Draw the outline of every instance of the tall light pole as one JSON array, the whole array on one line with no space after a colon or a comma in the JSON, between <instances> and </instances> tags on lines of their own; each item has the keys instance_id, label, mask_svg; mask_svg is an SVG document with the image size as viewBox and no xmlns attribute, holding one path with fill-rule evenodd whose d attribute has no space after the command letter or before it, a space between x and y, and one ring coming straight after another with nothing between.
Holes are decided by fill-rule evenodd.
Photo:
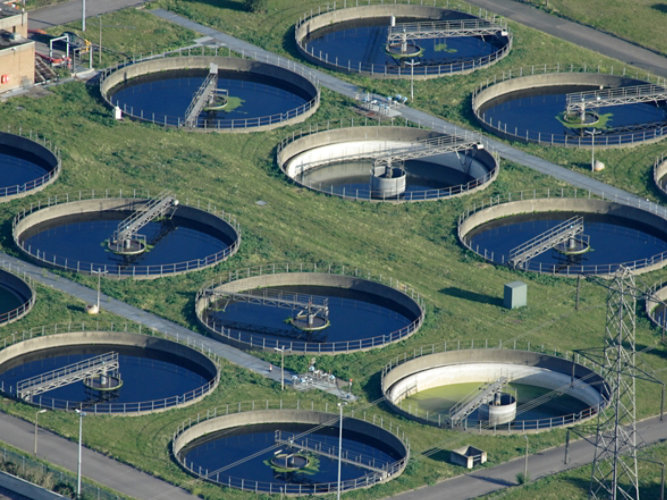
<instances>
[{"instance_id":1,"label":"tall light pole","mask_svg":"<svg viewBox=\"0 0 667 500\"><path fill-rule=\"evenodd\" d=\"M86 28L86 0L82 0L82 31L85 32Z\"/></svg>"},{"instance_id":2,"label":"tall light pole","mask_svg":"<svg viewBox=\"0 0 667 500\"><path fill-rule=\"evenodd\" d=\"M77 499L81 497L81 477L82 455L82 429L83 417L87 414L79 409L74 410L79 414L79 429L78 452L77 479L77 484L76 497Z\"/></svg>"},{"instance_id":3,"label":"tall light pole","mask_svg":"<svg viewBox=\"0 0 667 500\"><path fill-rule=\"evenodd\" d=\"M595 141L596 129L591 129L593 130L585 130L585 133L589 134L591 137L591 171L595 171Z\"/></svg>"},{"instance_id":4,"label":"tall light pole","mask_svg":"<svg viewBox=\"0 0 667 500\"><path fill-rule=\"evenodd\" d=\"M47 409L43 409L36 411L35 416L34 437L34 455L37 455L38 449L38 415L47 412Z\"/></svg>"},{"instance_id":5,"label":"tall light pole","mask_svg":"<svg viewBox=\"0 0 667 500\"><path fill-rule=\"evenodd\" d=\"M528 453L529 443L527 434L524 434L524 438L526 439L525 453L524 468L524 484L528 482Z\"/></svg>"},{"instance_id":6,"label":"tall light pole","mask_svg":"<svg viewBox=\"0 0 667 500\"><path fill-rule=\"evenodd\" d=\"M281 348L275 347L274 349L279 352L281 353L281 391L284 391L285 382L284 371L284 354L285 350L284 346L279 347Z\"/></svg>"},{"instance_id":7,"label":"tall light pole","mask_svg":"<svg viewBox=\"0 0 667 500\"><path fill-rule=\"evenodd\" d=\"M339 411L339 432L338 455L337 492L337 500L340 500L341 494L341 480L342 458L342 441L343 419L343 408L346 403L340 402L338 403Z\"/></svg>"},{"instance_id":8,"label":"tall light pole","mask_svg":"<svg viewBox=\"0 0 667 500\"><path fill-rule=\"evenodd\" d=\"M409 60L411 61L406 61L405 64L409 65L411 68L411 101L415 100L414 99L414 66L419 64L419 61L415 61L414 59Z\"/></svg>"}]
</instances>

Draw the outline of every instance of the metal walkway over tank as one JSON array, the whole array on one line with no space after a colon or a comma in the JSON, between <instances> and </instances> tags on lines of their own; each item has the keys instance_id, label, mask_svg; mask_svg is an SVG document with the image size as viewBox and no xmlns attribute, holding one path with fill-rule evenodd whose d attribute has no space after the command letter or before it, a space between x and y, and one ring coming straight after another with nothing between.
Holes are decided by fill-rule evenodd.
<instances>
[{"instance_id":1,"label":"metal walkway over tank","mask_svg":"<svg viewBox=\"0 0 667 500\"><path fill-rule=\"evenodd\" d=\"M661 86L653 84L642 84L644 85L628 86L624 87L572 93L566 94L566 112L571 113L579 112L583 114L588 109L597 108L615 105L620 105L647 102L655 102L667 100L667 89Z\"/></svg>"},{"instance_id":2,"label":"metal walkway over tank","mask_svg":"<svg viewBox=\"0 0 667 500\"><path fill-rule=\"evenodd\" d=\"M337 461L338 459L338 446L329 446L320 441L306 438L300 438L298 442L293 435L287 434L280 430L275 430L274 439L276 444L290 447L301 451L315 454ZM357 466L383 475L387 474L387 464L377 463L374 457L354 452L344 449L341 454L341 462Z\"/></svg>"},{"instance_id":3,"label":"metal walkway over tank","mask_svg":"<svg viewBox=\"0 0 667 500\"><path fill-rule=\"evenodd\" d=\"M206 105L210 104L215 97L217 89L218 79L218 66L213 63L210 64L209 73L193 97L185 113L185 120L184 122L186 127L196 127L199 116Z\"/></svg>"},{"instance_id":4,"label":"metal walkway over tank","mask_svg":"<svg viewBox=\"0 0 667 500\"><path fill-rule=\"evenodd\" d=\"M518 246L509 251L509 263L515 267L519 267L531 259L584 232L583 216L575 216L564 221Z\"/></svg>"},{"instance_id":5,"label":"metal walkway over tank","mask_svg":"<svg viewBox=\"0 0 667 500\"><path fill-rule=\"evenodd\" d=\"M402 43L408 40L435 39L476 36L495 35L498 33L507 33L507 26L494 20L476 19L463 19L457 20L423 22L397 23L393 26L389 26L387 38L387 44L393 44Z\"/></svg>"},{"instance_id":6,"label":"metal walkway over tank","mask_svg":"<svg viewBox=\"0 0 667 500\"><path fill-rule=\"evenodd\" d=\"M35 396L57 388L65 386L101 375L117 374L119 369L118 353L114 352L109 352L78 362L22 380L17 383L17 394L19 398L29 400Z\"/></svg>"},{"instance_id":7,"label":"metal walkway over tank","mask_svg":"<svg viewBox=\"0 0 667 500\"><path fill-rule=\"evenodd\" d=\"M329 315L328 297L322 297L314 295L299 294L281 291L270 295L266 289L262 294L242 293L224 291L220 290L207 290L207 295L218 298L226 299L226 305L232 302L240 302L253 304L266 305L287 309L298 309L327 320Z\"/></svg>"},{"instance_id":8,"label":"metal walkway over tank","mask_svg":"<svg viewBox=\"0 0 667 500\"><path fill-rule=\"evenodd\" d=\"M375 161L404 161L424 158L446 153L455 152L466 151L470 149L483 149L483 145L477 141L465 140L461 140L461 138L445 135L418 141L407 147L393 149L382 152L374 157Z\"/></svg>"},{"instance_id":9,"label":"metal walkway over tank","mask_svg":"<svg viewBox=\"0 0 667 500\"><path fill-rule=\"evenodd\" d=\"M449 416L451 424L455 425L463 421L478 408L492 400L495 394L501 391L510 380L506 377L502 377L482 387L479 391L457 403L450 409Z\"/></svg>"},{"instance_id":10,"label":"metal walkway over tank","mask_svg":"<svg viewBox=\"0 0 667 500\"><path fill-rule=\"evenodd\" d=\"M128 244L138 241L145 242L145 236L137 234L140 230L153 220L166 215L170 212L174 212L178 204L178 200L167 192L163 192L155 198L148 201L143 210L138 210L122 221L121 221L111 237L111 245L119 249L125 248Z\"/></svg>"}]
</instances>

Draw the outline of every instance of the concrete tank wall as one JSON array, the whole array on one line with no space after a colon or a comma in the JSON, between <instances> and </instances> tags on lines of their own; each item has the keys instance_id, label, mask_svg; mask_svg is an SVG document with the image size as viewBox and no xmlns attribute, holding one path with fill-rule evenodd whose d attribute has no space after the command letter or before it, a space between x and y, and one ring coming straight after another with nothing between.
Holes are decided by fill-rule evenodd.
<instances>
[{"instance_id":1,"label":"concrete tank wall","mask_svg":"<svg viewBox=\"0 0 667 500\"><path fill-rule=\"evenodd\" d=\"M46 206L22 217L20 215L15 218L13 226L13 238L16 245L21 248L20 240L23 233L28 229L38 224L61 217L105 211L133 211L143 208L149 200L138 198L99 198L67 202ZM241 237L236 227L218 216L200 209L180 204L176 210L175 215L210 227L218 231L231 241L235 242L230 245L231 252L227 257L233 255L239 246ZM218 263L217 261L199 268L209 267ZM136 276L140 278L153 276Z\"/></svg>"},{"instance_id":2,"label":"concrete tank wall","mask_svg":"<svg viewBox=\"0 0 667 500\"><path fill-rule=\"evenodd\" d=\"M585 198L537 198L503 203L486 208L473 213L459 222L458 233L460 242L472 251L465 241L466 236L474 229L488 222L506 217L523 214L557 212L571 212L600 214L618 217L631 221L639 222L647 225L667 235L667 220L655 214L630 206L604 200ZM661 260L651 265L633 270L635 274L644 273L664 267L665 262Z\"/></svg>"},{"instance_id":3,"label":"concrete tank wall","mask_svg":"<svg viewBox=\"0 0 667 500\"><path fill-rule=\"evenodd\" d=\"M5 196L1 196L4 188L0 188L0 201L8 201L26 196L34 193L40 191L55 181L60 173L61 167L61 162L58 156L42 144L28 138L22 136L9 133L0 132L0 151L3 146L11 148L15 148L26 152L36 157L41 165L47 171L40 180L29 181L24 183L25 189L17 193Z\"/></svg>"},{"instance_id":4,"label":"concrete tank wall","mask_svg":"<svg viewBox=\"0 0 667 500\"><path fill-rule=\"evenodd\" d=\"M30 312L35 302L35 291L29 284L17 276L11 273L0 269L0 285L10 290L18 296L22 302L20 306L12 311L5 313L0 312L0 325L5 325L20 319Z\"/></svg>"},{"instance_id":5,"label":"concrete tank wall","mask_svg":"<svg viewBox=\"0 0 667 500\"><path fill-rule=\"evenodd\" d=\"M182 407L191 405L201 400L216 388L219 381L219 372L215 363L205 355L193 349L180 344L156 337L133 333L89 330L91 331L72 332L36 337L10 345L0 351L0 370L4 363L23 355L41 352L53 348L100 345L117 345L135 347L163 352L183 358L204 368L215 381L207 392L182 404L175 405L168 408ZM152 411L144 411L131 414L141 414L152 413Z\"/></svg>"},{"instance_id":6,"label":"concrete tank wall","mask_svg":"<svg viewBox=\"0 0 667 500\"><path fill-rule=\"evenodd\" d=\"M168 71L199 69L197 70L208 71L211 63L218 65L219 70L226 70L251 73L258 76L262 76L284 81L300 89L311 96L313 104L309 109L297 116L274 124L247 128L248 132L254 132L274 129L283 126L302 122L315 113L319 105L320 91L315 83L296 73L280 67L247 59L216 56L182 56L160 58L137 63L123 67L109 73L102 81L100 85L100 92L105 101L112 107L111 93L115 87L138 77ZM230 129L236 132L243 132L247 129L239 128ZM225 131L229 129L206 129L213 130Z\"/></svg>"}]
</instances>

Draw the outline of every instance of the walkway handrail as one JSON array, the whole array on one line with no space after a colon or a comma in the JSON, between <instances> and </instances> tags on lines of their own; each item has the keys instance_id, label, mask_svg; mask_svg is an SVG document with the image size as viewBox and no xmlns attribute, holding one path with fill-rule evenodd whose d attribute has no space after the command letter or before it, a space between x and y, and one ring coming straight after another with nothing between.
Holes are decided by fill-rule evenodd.
<instances>
[{"instance_id":1,"label":"walkway handrail","mask_svg":"<svg viewBox=\"0 0 667 500\"><path fill-rule=\"evenodd\" d=\"M17 130L13 130L9 124L5 133L17 135L35 142L41 145L53 154L57 160L55 167L39 177L30 180L24 183L11 186L0 186L0 202L4 201L8 201L13 197L30 191L34 191L41 187L45 187L56 179L61 174L62 166L60 149L53 144L52 141L41 136L31 130L25 133L21 125Z\"/></svg>"},{"instance_id":2,"label":"walkway handrail","mask_svg":"<svg viewBox=\"0 0 667 500\"><path fill-rule=\"evenodd\" d=\"M144 192L135 190L128 192L120 189L117 196L107 189L103 191L95 191L94 189L89 192L80 191L70 196L69 194L49 196L46 200L39 200L31 203L29 207L16 214L12 222L12 232L14 241L17 246L33 258L47 265L73 271L90 273L102 271L105 276L112 277L131 277L136 278L149 276L154 277L180 273L209 267L235 254L241 243L241 229L234 216L223 210L219 210L208 201L208 205L203 205L199 199L191 200L197 204L190 205L190 200L186 199L183 205L188 206L211 213L233 228L238 236L229 246L212 254L196 259L167 264L115 266L87 261L77 260L73 262L64 257L34 249L23 241L19 241L16 228L20 221L36 211L57 205L77 201L101 199L129 198L135 200L152 200L157 193Z\"/></svg>"},{"instance_id":3,"label":"walkway handrail","mask_svg":"<svg viewBox=\"0 0 667 500\"><path fill-rule=\"evenodd\" d=\"M195 301L197 303L206 295L208 290L232 281L258 276L294 272L309 272L356 277L378 282L394 289L410 297L420 308L421 314L408 325L383 335L348 341L321 342L323 343L274 339L267 340L265 336L246 335L244 331L228 328L218 322L211 320L197 311L198 318L202 324L217 334L231 341L255 348L263 349L284 348L285 352L326 354L352 352L379 347L396 342L407 337L420 328L424 320L424 302L420 294L407 284L393 278L381 275L377 276L354 267L334 264L300 263L295 264L285 263L274 263L252 268L248 267L229 271L224 275L207 283L198 291Z\"/></svg>"}]
</instances>

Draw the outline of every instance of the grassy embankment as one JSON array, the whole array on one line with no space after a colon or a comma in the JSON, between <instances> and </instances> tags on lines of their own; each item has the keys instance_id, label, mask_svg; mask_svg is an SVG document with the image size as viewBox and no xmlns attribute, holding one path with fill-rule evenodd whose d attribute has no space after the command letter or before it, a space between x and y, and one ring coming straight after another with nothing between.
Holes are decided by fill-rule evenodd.
<instances>
[{"instance_id":1,"label":"grassy embankment","mask_svg":"<svg viewBox=\"0 0 667 500\"><path fill-rule=\"evenodd\" d=\"M274 164L274 145L290 131L285 129L261 134L217 135L193 134L129 122L115 123L94 89L75 82L52 89L52 94L38 100L23 96L0 107L0 116L23 128L37 130L61 146L65 168L58 182L34 198L87 189L157 189L167 186L181 199L210 201L239 217L245 239L238 255L215 269L154 282L105 281L104 292L195 329L192 307L195 291L220 270L280 260L297 261L339 262L406 281L422 293L427 301L427 321L421 331L408 341L378 351L321 359L319 365L355 380L354 391L362 397L361 407L379 396L377 373L389 358L419 345L468 339L510 342L515 339L567 349L602 345L606 292L595 284L584 282L580 311L574 311L574 284L571 280L525 274L519 276L529 284L529 307L512 312L499 307L503 284L517 278L517 273L483 263L463 251L455 239L456 217L465 207L495 194L525 189L560 188L562 184L505 161L498 181L484 193L462 199L402 206L346 202L303 190L286 182ZM140 418L92 417L86 421L86 444L179 484L190 484L210 498L242 498L246 495L195 483L169 460L167 444L176 425L188 416L224 403L252 399L274 399L281 396L275 385L224 362L221 388L196 407ZM459 123L469 123L468 96L477 81L498 70L557 59L580 64L612 65L611 61L515 25L516 39L515 51L497 67L471 75L420 83L417 105ZM523 452L522 437L489 437L427 428L395 417L381 407L368 409L407 428L415 459L401 479L367 491L351 494L349 498L375 498L460 472L445 462L445 452L422 458L422 452L474 443L490 451L490 466ZM282 35L293 21L312 1L272 18L270 26L234 8L218 11L211 19L247 38L284 53ZM322 109L310 120L314 123L353 116L345 99L324 90ZM0 208L3 225L1 248L14 254L8 220L31 199L15 201ZM76 433L76 418L55 412L39 420L71 437ZM638 405L641 416L656 413L658 403L655 389L640 383ZM642 316L638 322L638 342L643 346L657 346L656 333ZM408 84L356 78L365 87L405 92ZM555 431L530 440L538 448L562 442L563 432ZM659 346L656 353L641 355L643 362L660 370L664 365L663 350ZM587 152L567 152L559 162L581 169L571 157L584 164ZM34 412L29 407L4 401L7 410L31 418ZM333 401L322 394L300 395L288 390L286 397ZM629 151L623 161L639 152L648 159L655 156L650 146ZM130 11L127 22L142 25L147 14ZM288 357L287 366L303 366L305 359ZM644 278L649 284L665 275L660 271ZM214 9L210 4L188 4L191 9ZM94 286L94 278L76 277L80 281ZM23 321L4 330L23 328ZM254 204L259 199L269 202L263 207Z\"/></svg>"}]
</instances>

